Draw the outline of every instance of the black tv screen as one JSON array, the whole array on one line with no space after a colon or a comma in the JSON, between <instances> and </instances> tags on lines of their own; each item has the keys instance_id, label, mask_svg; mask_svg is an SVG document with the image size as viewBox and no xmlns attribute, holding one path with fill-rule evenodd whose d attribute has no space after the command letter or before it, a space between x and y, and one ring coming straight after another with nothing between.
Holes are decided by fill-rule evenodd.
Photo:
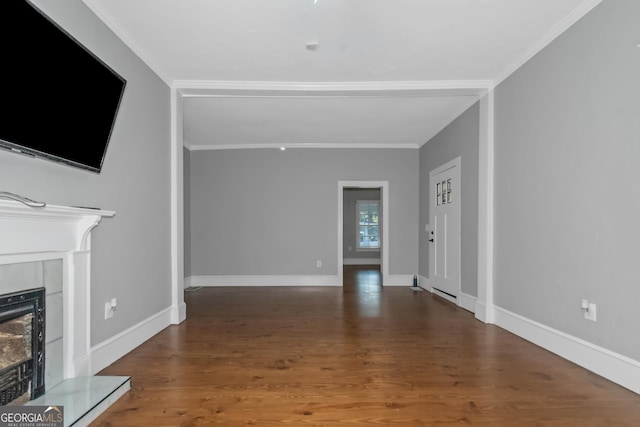
<instances>
[{"instance_id":1,"label":"black tv screen","mask_svg":"<svg viewBox=\"0 0 640 427\"><path fill-rule=\"evenodd\" d=\"M65 31L26 0L0 0L0 73L2 84L0 91L0 147L32 156L40 157L99 173L102 168L109 141L126 85L126 81Z\"/></svg>"}]
</instances>

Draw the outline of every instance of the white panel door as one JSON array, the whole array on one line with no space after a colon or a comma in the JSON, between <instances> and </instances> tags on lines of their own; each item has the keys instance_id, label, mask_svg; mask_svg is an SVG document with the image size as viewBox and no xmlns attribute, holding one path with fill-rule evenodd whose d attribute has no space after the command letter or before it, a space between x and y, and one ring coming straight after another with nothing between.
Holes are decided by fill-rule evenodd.
<instances>
[{"instance_id":1,"label":"white panel door","mask_svg":"<svg viewBox=\"0 0 640 427\"><path fill-rule=\"evenodd\" d=\"M429 276L432 287L449 295L459 301L460 291L460 232L461 228L460 199L460 157L430 172L430 218L429 241Z\"/></svg>"}]
</instances>

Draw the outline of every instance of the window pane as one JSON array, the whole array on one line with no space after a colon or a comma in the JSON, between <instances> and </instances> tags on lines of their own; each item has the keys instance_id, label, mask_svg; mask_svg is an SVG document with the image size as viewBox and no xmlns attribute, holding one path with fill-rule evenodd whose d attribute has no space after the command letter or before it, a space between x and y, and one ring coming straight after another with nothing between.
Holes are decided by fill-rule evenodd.
<instances>
[{"instance_id":1,"label":"window pane","mask_svg":"<svg viewBox=\"0 0 640 427\"><path fill-rule=\"evenodd\" d=\"M358 201L357 205L358 223L358 247L368 249L380 249L379 234L379 228L378 224L379 220L379 202L368 202Z\"/></svg>"}]
</instances>

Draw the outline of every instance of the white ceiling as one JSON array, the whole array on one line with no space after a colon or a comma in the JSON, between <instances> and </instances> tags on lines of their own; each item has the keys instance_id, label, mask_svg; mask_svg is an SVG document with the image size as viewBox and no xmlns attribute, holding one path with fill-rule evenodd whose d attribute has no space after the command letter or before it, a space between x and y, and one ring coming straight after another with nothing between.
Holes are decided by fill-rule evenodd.
<instances>
[{"instance_id":1,"label":"white ceiling","mask_svg":"<svg viewBox=\"0 0 640 427\"><path fill-rule=\"evenodd\" d=\"M478 95L494 86L602 0L86 0L83 1L170 86L179 88L184 97L184 144L191 149L252 148L288 146L419 147L477 100Z\"/></svg>"}]
</instances>

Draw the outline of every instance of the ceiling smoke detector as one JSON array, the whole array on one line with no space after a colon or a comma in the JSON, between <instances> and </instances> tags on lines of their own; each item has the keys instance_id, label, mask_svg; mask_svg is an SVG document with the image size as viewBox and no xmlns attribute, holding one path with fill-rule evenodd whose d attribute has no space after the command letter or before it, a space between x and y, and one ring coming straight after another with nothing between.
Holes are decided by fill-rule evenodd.
<instances>
[{"instance_id":1,"label":"ceiling smoke detector","mask_svg":"<svg viewBox=\"0 0 640 427\"><path fill-rule=\"evenodd\" d=\"M318 42L310 42L306 44L306 49L312 51L318 50L317 49L319 45Z\"/></svg>"}]
</instances>

